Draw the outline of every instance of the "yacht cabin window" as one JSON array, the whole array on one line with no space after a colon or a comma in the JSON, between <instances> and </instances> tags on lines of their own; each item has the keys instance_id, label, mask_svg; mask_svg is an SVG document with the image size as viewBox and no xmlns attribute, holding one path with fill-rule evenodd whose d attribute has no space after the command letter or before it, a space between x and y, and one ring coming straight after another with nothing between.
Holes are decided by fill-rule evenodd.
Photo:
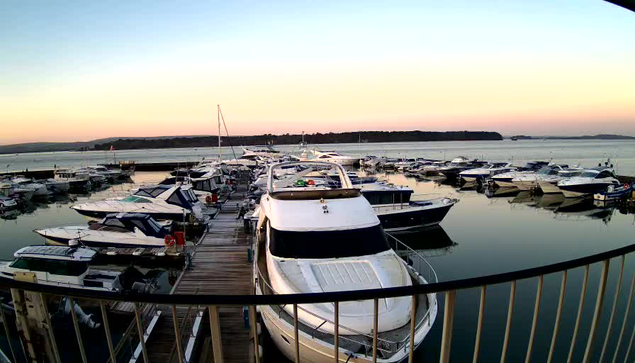
<instances>
[{"instance_id":1,"label":"yacht cabin window","mask_svg":"<svg viewBox=\"0 0 635 363\"><path fill-rule=\"evenodd\" d=\"M380 225L359 229L328 231L310 231L306 232L284 231L269 228L270 251L274 256L285 258L315 259L320 258L341 258L376 254L388 250L389 246L383 230Z\"/></svg>"},{"instance_id":2,"label":"yacht cabin window","mask_svg":"<svg viewBox=\"0 0 635 363\"><path fill-rule=\"evenodd\" d=\"M605 170L601 172L595 177L598 178L605 178L614 177L614 176L610 171L606 170Z\"/></svg>"},{"instance_id":3,"label":"yacht cabin window","mask_svg":"<svg viewBox=\"0 0 635 363\"><path fill-rule=\"evenodd\" d=\"M88 263L84 262L71 261L51 260L28 258L22 257L12 262L10 267L18 269L23 269L33 271L47 272L51 274L71 276L79 276L88 270Z\"/></svg>"}]
</instances>

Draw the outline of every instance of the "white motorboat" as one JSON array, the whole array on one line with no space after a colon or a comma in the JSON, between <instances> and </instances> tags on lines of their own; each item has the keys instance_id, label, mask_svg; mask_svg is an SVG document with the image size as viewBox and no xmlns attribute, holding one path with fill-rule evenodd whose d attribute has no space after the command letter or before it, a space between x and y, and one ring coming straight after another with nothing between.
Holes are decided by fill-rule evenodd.
<instances>
[{"instance_id":1,"label":"white motorboat","mask_svg":"<svg viewBox=\"0 0 635 363\"><path fill-rule=\"evenodd\" d=\"M538 181L538 185L544 194L558 194L563 193L557 185L561 181L570 178L578 176L585 170L579 167L574 167L562 170L558 170L556 175L550 175L541 177Z\"/></svg>"},{"instance_id":2,"label":"white motorboat","mask_svg":"<svg viewBox=\"0 0 635 363\"><path fill-rule=\"evenodd\" d=\"M484 180L498 174L506 173L512 171L516 169L511 163L490 163L481 168L478 168L465 170L459 173L459 175L464 181L469 182L474 182L478 180Z\"/></svg>"},{"instance_id":3,"label":"white motorboat","mask_svg":"<svg viewBox=\"0 0 635 363\"><path fill-rule=\"evenodd\" d=\"M613 170L610 168L597 167L599 168L588 169L581 173L580 176L567 179L560 181L557 185L564 195L566 197L582 197L605 191L610 186L619 187L621 184L614 174Z\"/></svg>"},{"instance_id":4,"label":"white motorboat","mask_svg":"<svg viewBox=\"0 0 635 363\"><path fill-rule=\"evenodd\" d=\"M92 223L87 226L71 226L42 229L33 231L46 239L48 244L59 245L79 244L84 246L93 247L134 247L157 248L165 247L166 238L169 234L169 226L161 225L147 214L139 214L122 213L109 215L99 222Z\"/></svg>"},{"instance_id":5,"label":"white motorboat","mask_svg":"<svg viewBox=\"0 0 635 363\"><path fill-rule=\"evenodd\" d=\"M70 182L62 180L56 180L52 178L41 181L51 193L56 194L63 194L67 193L70 189Z\"/></svg>"},{"instance_id":6,"label":"white motorboat","mask_svg":"<svg viewBox=\"0 0 635 363\"><path fill-rule=\"evenodd\" d=\"M109 214L116 213L144 213L150 215L156 220L189 221L205 219L202 212L201 204L189 186L179 186L160 185L156 186L141 187L131 195L127 197L119 199L112 199L73 205L71 208L90 219L101 219Z\"/></svg>"},{"instance_id":7,"label":"white motorboat","mask_svg":"<svg viewBox=\"0 0 635 363\"><path fill-rule=\"evenodd\" d=\"M331 163L308 162L301 172L276 181L275 170L269 172L267 193L261 197L256 254L255 276L257 282L256 294L318 293L365 289L374 289L424 284L428 282L394 252L389 246L379 221L369 203L351 183L342 167ZM378 318L378 362L399 362L407 357L410 345L411 310L416 309L415 321L414 348L422 343L433 325L438 309L436 294L424 294L413 300L410 296L384 299L379 299ZM339 348L337 362L372 362L374 304L372 300L343 302L339 304ZM298 307L298 321L300 362L334 362L333 343L333 304L303 304ZM261 316L275 344L290 359L294 359L295 345L293 310L291 305L281 306L260 306ZM301 182L303 172L320 171L325 166L339 171L342 184L339 188ZM274 169L286 164L277 164Z\"/></svg>"},{"instance_id":8,"label":"white motorboat","mask_svg":"<svg viewBox=\"0 0 635 363\"><path fill-rule=\"evenodd\" d=\"M568 165L564 164L549 164L541 169L534 173L526 173L518 176L513 179L512 178L512 182L519 190L523 191L536 190L539 186L539 182L543 180L550 181L554 179L560 179L557 181L564 179L558 177L559 172L563 171L568 169Z\"/></svg>"},{"instance_id":9,"label":"white motorboat","mask_svg":"<svg viewBox=\"0 0 635 363\"><path fill-rule=\"evenodd\" d=\"M517 189L517 185L513 183L513 179L521 176L534 173L550 163L542 161L532 161L517 170L498 174L490 177L491 182L501 188Z\"/></svg>"},{"instance_id":10,"label":"white motorboat","mask_svg":"<svg viewBox=\"0 0 635 363\"><path fill-rule=\"evenodd\" d=\"M339 164L343 166L352 166L359 162L359 159L355 157L343 155L337 152L333 151L323 151L313 150L315 157L315 161L332 162Z\"/></svg>"},{"instance_id":11,"label":"white motorboat","mask_svg":"<svg viewBox=\"0 0 635 363\"><path fill-rule=\"evenodd\" d=\"M372 206L384 229L389 232L400 232L438 225L445 217L457 201L449 198L437 198L413 201L411 198L414 191L407 187L397 186L380 182L361 184L361 191L364 196Z\"/></svg>"},{"instance_id":12,"label":"white motorboat","mask_svg":"<svg viewBox=\"0 0 635 363\"><path fill-rule=\"evenodd\" d=\"M18 207L18 202L14 199L0 194L0 213L10 210L12 210Z\"/></svg>"},{"instance_id":13,"label":"white motorboat","mask_svg":"<svg viewBox=\"0 0 635 363\"><path fill-rule=\"evenodd\" d=\"M97 186L101 185L106 182L107 182L107 178L101 173L96 171L89 167L82 167L84 168L79 168L75 170L74 170L76 174L82 174L87 175L90 181L93 186Z\"/></svg>"},{"instance_id":14,"label":"white motorboat","mask_svg":"<svg viewBox=\"0 0 635 363\"><path fill-rule=\"evenodd\" d=\"M29 190L33 191L33 197L36 198L46 197L50 194L48 190L44 184L34 182L32 179L26 178L22 176L17 176L13 178L12 177L11 182L18 186L18 188Z\"/></svg>"},{"instance_id":15,"label":"white motorboat","mask_svg":"<svg viewBox=\"0 0 635 363\"><path fill-rule=\"evenodd\" d=\"M64 169L59 169L54 171L54 180L58 182L65 182L69 184L69 190L83 190L90 189L92 183L91 183L89 175L85 173L78 172L74 170Z\"/></svg>"},{"instance_id":16,"label":"white motorboat","mask_svg":"<svg viewBox=\"0 0 635 363\"><path fill-rule=\"evenodd\" d=\"M106 180L111 182L120 179L126 175L120 170L113 169L109 169L102 165L97 165L95 166L89 166L85 168L92 172L103 176Z\"/></svg>"},{"instance_id":17,"label":"white motorboat","mask_svg":"<svg viewBox=\"0 0 635 363\"><path fill-rule=\"evenodd\" d=\"M31 189L24 188L14 183L10 182L10 180L4 180L0 182L0 195L9 198L18 199L24 201L30 201L33 197L34 191Z\"/></svg>"},{"instance_id":18,"label":"white motorboat","mask_svg":"<svg viewBox=\"0 0 635 363\"><path fill-rule=\"evenodd\" d=\"M69 287L79 289L108 291L120 291L121 285L119 278L121 272L102 270L95 270L89 267L89 263L94 259L96 251L86 248L77 248L57 246L28 246L20 249L14 253L15 260L11 262L0 264L0 277L8 279L14 279L18 273L25 274L32 274L38 284Z\"/></svg>"},{"instance_id":19,"label":"white motorboat","mask_svg":"<svg viewBox=\"0 0 635 363\"><path fill-rule=\"evenodd\" d=\"M278 158L283 156L281 152L274 149L270 144L265 146L261 146L243 147L243 155L240 157L243 159L248 159L257 160L261 158Z\"/></svg>"}]
</instances>

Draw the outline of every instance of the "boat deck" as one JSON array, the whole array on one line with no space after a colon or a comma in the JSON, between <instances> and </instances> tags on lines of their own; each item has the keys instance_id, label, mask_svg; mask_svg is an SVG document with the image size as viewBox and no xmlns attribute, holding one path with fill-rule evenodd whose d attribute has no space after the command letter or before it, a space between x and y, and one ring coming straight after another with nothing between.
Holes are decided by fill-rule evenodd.
<instances>
[{"instance_id":1,"label":"boat deck","mask_svg":"<svg viewBox=\"0 0 635 363\"><path fill-rule=\"evenodd\" d=\"M251 235L245 233L243 220L237 218L240 203L244 194L239 192L232 195L224 204L205 235L196 246L192 254L191 267L183 272L172 291L173 294L201 294L214 295L227 294L246 295L255 293L252 281L252 265L247 258L252 241ZM242 307L219 307L224 362L250 362L253 358L251 343L250 330L245 327ZM177 318L180 322L180 332L183 349L186 350L188 342L196 341L197 346L192 347L194 351L202 351L199 361L213 362L213 352L208 339L196 339L198 335L210 336L208 312L198 315L202 311L195 307L190 310L183 308L177 309ZM171 307L164 306L164 318L158 325L148 344L149 360L155 362L177 362L176 348L172 318ZM195 330L198 316L200 328Z\"/></svg>"}]
</instances>

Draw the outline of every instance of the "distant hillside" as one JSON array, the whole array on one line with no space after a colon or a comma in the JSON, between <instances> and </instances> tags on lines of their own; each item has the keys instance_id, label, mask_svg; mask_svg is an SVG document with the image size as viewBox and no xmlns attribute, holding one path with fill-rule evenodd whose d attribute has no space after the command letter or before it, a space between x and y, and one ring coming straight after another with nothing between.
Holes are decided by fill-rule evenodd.
<instances>
[{"instance_id":1,"label":"distant hillside","mask_svg":"<svg viewBox=\"0 0 635 363\"><path fill-rule=\"evenodd\" d=\"M502 136L497 132L471 131L433 132L421 131L394 131L390 132L376 131L364 131L362 132L330 133L319 133L304 135L305 141L310 144L320 144L341 143L374 142L443 141L502 140ZM183 148L190 147L203 147L214 146L217 142L217 136L208 136L204 137L179 137L160 139L122 139L95 145L93 150L108 150L112 145L116 150L127 149ZM275 145L298 144L302 141L302 134L285 134L281 135L266 134L254 136L241 136L223 137L223 146L258 145L271 144Z\"/></svg>"}]
</instances>

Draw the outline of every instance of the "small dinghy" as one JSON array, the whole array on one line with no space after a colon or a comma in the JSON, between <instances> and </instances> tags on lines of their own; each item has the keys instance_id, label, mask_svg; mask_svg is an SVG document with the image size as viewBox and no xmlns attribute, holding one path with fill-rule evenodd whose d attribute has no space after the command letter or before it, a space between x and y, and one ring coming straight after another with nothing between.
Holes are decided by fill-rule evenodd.
<instances>
[{"instance_id":1,"label":"small dinghy","mask_svg":"<svg viewBox=\"0 0 635 363\"><path fill-rule=\"evenodd\" d=\"M109 214L99 222L91 223L87 226L70 226L36 230L34 232L46 238L48 244L59 245L79 244L91 247L135 247L158 248L165 247L169 234L170 225L161 225L149 215L138 213L120 213L118 214Z\"/></svg>"}]
</instances>

